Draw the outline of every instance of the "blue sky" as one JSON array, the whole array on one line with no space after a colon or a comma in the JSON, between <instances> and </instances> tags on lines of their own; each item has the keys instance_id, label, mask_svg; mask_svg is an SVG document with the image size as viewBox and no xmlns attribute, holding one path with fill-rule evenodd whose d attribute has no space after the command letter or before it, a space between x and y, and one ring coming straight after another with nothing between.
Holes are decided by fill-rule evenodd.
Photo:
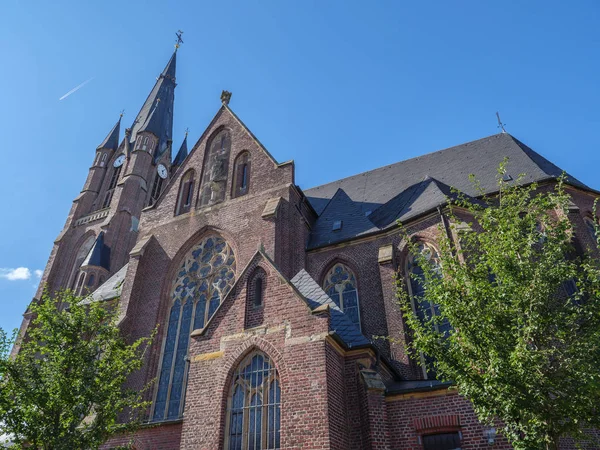
<instances>
[{"instance_id":1,"label":"blue sky","mask_svg":"<svg viewBox=\"0 0 600 450\"><path fill-rule=\"evenodd\" d=\"M497 133L496 110L512 134L589 185L598 189L600 110L600 3L595 0L563 1L342 1L163 1L129 2L106 0L95 2L2 0L0 7L0 83L3 93L0 111L2 219L0 223L0 328L16 328L39 280L35 272L44 268L54 240L62 228L73 199L80 192L96 148L125 108L124 122L128 127L172 52L176 30L183 29L185 42L178 56L174 133L176 147L189 126L191 143L196 141L220 106L219 95L224 88L233 92L231 106L279 161L295 159L299 186L306 188L397 161ZM92 81L60 102L59 98L91 77Z\"/></svg>"}]
</instances>

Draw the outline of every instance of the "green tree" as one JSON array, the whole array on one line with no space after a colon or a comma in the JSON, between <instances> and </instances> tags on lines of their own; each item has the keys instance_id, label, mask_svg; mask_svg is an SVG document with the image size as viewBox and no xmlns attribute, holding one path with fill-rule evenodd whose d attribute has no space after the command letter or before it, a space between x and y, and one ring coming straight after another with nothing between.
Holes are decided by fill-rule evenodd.
<instances>
[{"instance_id":1,"label":"green tree","mask_svg":"<svg viewBox=\"0 0 600 450\"><path fill-rule=\"evenodd\" d=\"M5 332L0 332L0 435L8 433L15 444L14 448L29 448L49 450L70 449L96 449L113 433L131 431L138 426L141 413L147 405L143 400L143 392L124 389L124 383L129 375L140 368L151 337L139 339L131 344L127 343L116 324L115 309L106 304L85 301L67 290L51 297L45 293L40 302L31 306L34 318L18 353L13 359L8 354L10 340Z\"/></svg>"},{"instance_id":2,"label":"green tree","mask_svg":"<svg viewBox=\"0 0 600 450\"><path fill-rule=\"evenodd\" d=\"M564 187L564 178L559 179L554 189L533 184L527 186L502 181L504 164L499 169L497 195L480 197L481 201L458 195L449 201L450 229L459 236L458 245L454 245L441 224L437 264L410 236L410 229L402 227L409 249L423 270L423 275L410 275L424 286L422 297L411 300L403 280L399 280L398 297L411 337L409 346L414 358L425 354L438 379L451 380L461 395L470 400L479 419L485 423L502 422L502 432L516 449L556 449L560 437L571 437L580 441L589 438L584 429L600 426L600 265L591 248L581 256L573 247L573 226L568 217L570 198ZM416 309L428 305L437 305L438 315L415 314ZM468 227L456 227L462 221L457 216L473 218ZM438 332L448 323L452 326L449 332Z\"/></svg>"}]
</instances>

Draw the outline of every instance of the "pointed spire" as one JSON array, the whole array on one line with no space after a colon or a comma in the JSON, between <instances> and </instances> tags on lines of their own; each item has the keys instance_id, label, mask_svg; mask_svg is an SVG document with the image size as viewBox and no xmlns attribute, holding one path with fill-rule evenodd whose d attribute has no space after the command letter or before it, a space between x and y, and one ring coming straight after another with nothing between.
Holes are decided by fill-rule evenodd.
<instances>
[{"instance_id":1,"label":"pointed spire","mask_svg":"<svg viewBox=\"0 0 600 450\"><path fill-rule=\"evenodd\" d=\"M172 139L173 110L174 104L174 90L176 86L176 56L177 52L175 51L164 69L158 78L153 88L137 116L132 126L130 142L134 142L140 132L147 131L152 133L159 138L157 154L159 155L166 151L168 140Z\"/></svg>"},{"instance_id":2,"label":"pointed spire","mask_svg":"<svg viewBox=\"0 0 600 450\"><path fill-rule=\"evenodd\" d=\"M111 130L103 141L96 149L109 149L116 150L119 144L120 126L122 115L121 113L118 121Z\"/></svg>"},{"instance_id":3,"label":"pointed spire","mask_svg":"<svg viewBox=\"0 0 600 450\"><path fill-rule=\"evenodd\" d=\"M173 167L177 167L181 165L186 158L188 154L187 140L188 132L186 130L185 137L175 158L173 161L172 165Z\"/></svg>"},{"instance_id":4,"label":"pointed spire","mask_svg":"<svg viewBox=\"0 0 600 450\"><path fill-rule=\"evenodd\" d=\"M105 232L101 231L85 259L81 265L81 267L90 266L95 266L104 268L109 271L110 260L110 248L104 244L104 233Z\"/></svg>"}]
</instances>

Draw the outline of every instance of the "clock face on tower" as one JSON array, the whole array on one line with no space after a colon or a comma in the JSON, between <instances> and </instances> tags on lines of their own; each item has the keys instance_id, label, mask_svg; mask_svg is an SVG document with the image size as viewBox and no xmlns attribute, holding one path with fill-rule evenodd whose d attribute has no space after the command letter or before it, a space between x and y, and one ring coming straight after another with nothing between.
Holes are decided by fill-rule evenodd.
<instances>
[{"instance_id":1,"label":"clock face on tower","mask_svg":"<svg viewBox=\"0 0 600 450\"><path fill-rule=\"evenodd\" d=\"M168 173L167 169L163 164L159 164L157 167L157 171L159 176L163 179L166 179L168 175Z\"/></svg>"},{"instance_id":2,"label":"clock face on tower","mask_svg":"<svg viewBox=\"0 0 600 450\"><path fill-rule=\"evenodd\" d=\"M115 159L114 164L113 164L115 168L118 167L119 167L124 163L125 159L125 155L123 154L121 154Z\"/></svg>"}]
</instances>

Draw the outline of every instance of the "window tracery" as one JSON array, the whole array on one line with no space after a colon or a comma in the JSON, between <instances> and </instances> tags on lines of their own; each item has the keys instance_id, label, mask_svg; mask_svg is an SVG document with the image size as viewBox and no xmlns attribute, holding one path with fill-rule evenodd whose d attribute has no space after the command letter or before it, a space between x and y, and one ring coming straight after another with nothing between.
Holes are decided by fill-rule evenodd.
<instances>
[{"instance_id":1,"label":"window tracery","mask_svg":"<svg viewBox=\"0 0 600 450\"><path fill-rule=\"evenodd\" d=\"M595 220L588 216L584 217L584 221L589 232L591 237L596 241L597 239L597 230Z\"/></svg>"},{"instance_id":2,"label":"window tracery","mask_svg":"<svg viewBox=\"0 0 600 450\"><path fill-rule=\"evenodd\" d=\"M230 132L226 129L222 129L213 137L208 145L203 166L202 181L201 180L199 206L202 207L221 202L225 200L226 187L227 183L229 157L231 146L231 139Z\"/></svg>"},{"instance_id":3,"label":"window tracery","mask_svg":"<svg viewBox=\"0 0 600 450\"><path fill-rule=\"evenodd\" d=\"M360 314L356 278L353 272L345 265L341 263L336 263L329 271L326 276L323 289L351 320L354 323L360 328Z\"/></svg>"},{"instance_id":4,"label":"window tracery","mask_svg":"<svg viewBox=\"0 0 600 450\"><path fill-rule=\"evenodd\" d=\"M246 357L238 367L234 375L230 391L227 408L226 450L267 450L280 448L281 396L281 388L277 370L269 357L262 353L257 351Z\"/></svg>"},{"instance_id":5,"label":"window tracery","mask_svg":"<svg viewBox=\"0 0 600 450\"><path fill-rule=\"evenodd\" d=\"M422 257L426 263L433 265L434 271L441 275L441 267L438 254L434 247L422 242L419 246L419 255L409 254L407 261L407 269L408 283L414 311L417 316L422 323L426 323L434 316L439 315L440 312L439 305L431 304L424 296L426 290L425 281L425 273L421 265ZM425 375L429 378L435 378L435 373L432 369L433 359L425 355L422 355L422 364ZM441 323L435 323L436 331L446 336L451 330L450 323L446 320Z\"/></svg>"},{"instance_id":6,"label":"window tracery","mask_svg":"<svg viewBox=\"0 0 600 450\"><path fill-rule=\"evenodd\" d=\"M235 271L236 263L233 251L224 239L215 235L204 238L187 253L176 275L171 292L172 305L166 326L167 330L164 346L153 416L154 421L179 418L183 409L187 369L186 358L191 330L203 328L232 287L235 279Z\"/></svg>"}]
</instances>

